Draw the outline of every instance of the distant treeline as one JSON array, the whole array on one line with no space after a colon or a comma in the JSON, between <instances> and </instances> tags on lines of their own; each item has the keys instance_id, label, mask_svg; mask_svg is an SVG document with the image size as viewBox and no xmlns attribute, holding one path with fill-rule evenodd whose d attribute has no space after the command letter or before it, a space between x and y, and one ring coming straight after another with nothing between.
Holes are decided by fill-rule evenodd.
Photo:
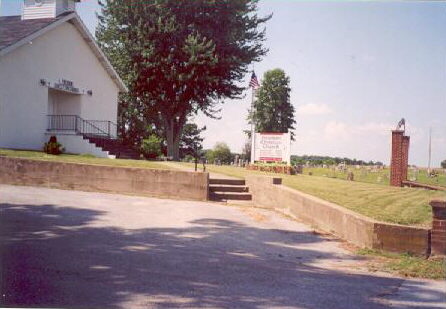
<instances>
[{"instance_id":1,"label":"distant treeline","mask_svg":"<svg viewBox=\"0 0 446 309\"><path fill-rule=\"evenodd\" d=\"M360 165L367 166L378 165L382 166L384 163L377 161L366 161L354 159L337 157L324 156L310 155L305 155L301 156L291 155L291 161L293 165L301 164L304 165L308 162L312 165L337 165L343 163L350 165Z\"/></svg>"}]
</instances>

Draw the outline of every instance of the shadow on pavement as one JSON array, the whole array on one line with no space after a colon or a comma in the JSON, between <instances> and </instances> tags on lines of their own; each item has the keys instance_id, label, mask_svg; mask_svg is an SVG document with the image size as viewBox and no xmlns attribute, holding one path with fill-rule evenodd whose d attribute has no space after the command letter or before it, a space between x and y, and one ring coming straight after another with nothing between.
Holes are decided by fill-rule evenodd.
<instances>
[{"instance_id":1,"label":"shadow on pavement","mask_svg":"<svg viewBox=\"0 0 446 309\"><path fill-rule=\"evenodd\" d=\"M210 218L193 221L191 227L173 228L123 229L110 226L95 226L94 222L100 220L104 212L51 205L20 205L0 204L0 275L1 283L0 306L67 307L96 307L107 308L147 306L172 308L181 307L259 308L284 307L313 308L385 308L389 306L375 298L399 286L403 280L369 275L354 275L306 265L316 259L334 258L331 254L299 248L295 246L322 240L309 233L304 233L254 228L235 222ZM430 295L430 300L416 299L423 302L441 299L442 295ZM425 292L420 285L420 296Z\"/></svg>"}]
</instances>

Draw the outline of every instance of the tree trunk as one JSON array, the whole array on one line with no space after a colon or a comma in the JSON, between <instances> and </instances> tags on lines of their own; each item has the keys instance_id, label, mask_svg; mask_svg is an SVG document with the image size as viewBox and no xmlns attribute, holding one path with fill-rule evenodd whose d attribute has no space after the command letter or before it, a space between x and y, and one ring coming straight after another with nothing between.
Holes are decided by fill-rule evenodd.
<instances>
[{"instance_id":1,"label":"tree trunk","mask_svg":"<svg viewBox=\"0 0 446 309\"><path fill-rule=\"evenodd\" d=\"M173 160L178 161L180 159L179 154L179 146L181 138L182 132L182 130L178 130L178 131L175 137L174 136L173 147L173 155L175 159Z\"/></svg>"},{"instance_id":2,"label":"tree trunk","mask_svg":"<svg viewBox=\"0 0 446 309\"><path fill-rule=\"evenodd\" d=\"M167 155L168 157L173 159L174 160L178 159L174 157L174 125L173 120L169 120L171 121L166 121L165 130L167 146Z\"/></svg>"},{"instance_id":3,"label":"tree trunk","mask_svg":"<svg viewBox=\"0 0 446 309\"><path fill-rule=\"evenodd\" d=\"M171 117L171 119L165 121L165 130L167 145L167 156L171 158L175 161L179 161L179 146L184 125L185 117L181 116L179 120L175 120L175 117Z\"/></svg>"}]
</instances>

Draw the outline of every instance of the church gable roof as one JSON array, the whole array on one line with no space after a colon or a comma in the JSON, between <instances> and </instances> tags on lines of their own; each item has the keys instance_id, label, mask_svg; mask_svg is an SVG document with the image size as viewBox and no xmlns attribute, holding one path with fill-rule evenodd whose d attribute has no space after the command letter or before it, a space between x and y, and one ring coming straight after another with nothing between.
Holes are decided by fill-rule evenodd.
<instances>
[{"instance_id":1,"label":"church gable roof","mask_svg":"<svg viewBox=\"0 0 446 309\"><path fill-rule=\"evenodd\" d=\"M12 45L34 33L42 29L56 21L62 17L52 18L22 20L20 16L0 16L0 50Z\"/></svg>"},{"instance_id":2,"label":"church gable roof","mask_svg":"<svg viewBox=\"0 0 446 309\"><path fill-rule=\"evenodd\" d=\"M27 43L28 43L50 30L67 21L73 24L80 33L100 62L121 91L126 92L127 88L109 61L83 23L76 13L64 13L55 18L32 19L28 20L22 20L20 16L0 16L0 57Z\"/></svg>"}]
</instances>

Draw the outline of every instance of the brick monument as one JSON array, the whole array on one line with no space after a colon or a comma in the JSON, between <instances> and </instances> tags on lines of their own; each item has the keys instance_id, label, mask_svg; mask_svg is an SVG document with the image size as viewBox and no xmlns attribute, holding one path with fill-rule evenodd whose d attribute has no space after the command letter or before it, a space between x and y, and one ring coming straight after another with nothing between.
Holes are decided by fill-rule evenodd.
<instances>
[{"instance_id":1,"label":"brick monument","mask_svg":"<svg viewBox=\"0 0 446 309\"><path fill-rule=\"evenodd\" d=\"M394 186L403 187L403 181L407 181L408 170L409 148L410 141L410 137L405 135L405 121L403 118L399 123L396 130L392 130L392 153L391 157L390 178L390 185ZM404 127L404 129L400 128Z\"/></svg>"}]
</instances>

